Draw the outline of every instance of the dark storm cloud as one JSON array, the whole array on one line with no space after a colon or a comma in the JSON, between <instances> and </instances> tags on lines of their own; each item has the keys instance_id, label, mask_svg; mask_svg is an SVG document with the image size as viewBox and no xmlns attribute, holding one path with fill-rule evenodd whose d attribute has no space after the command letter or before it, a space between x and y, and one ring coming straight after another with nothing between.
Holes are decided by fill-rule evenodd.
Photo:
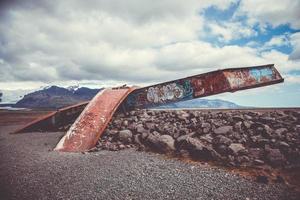
<instances>
[{"instance_id":1,"label":"dark storm cloud","mask_svg":"<svg viewBox=\"0 0 300 200\"><path fill-rule=\"evenodd\" d=\"M18 0L4 0L0 1L0 6L1 14L4 10L8 10L6 9L10 8L18 3Z\"/></svg>"},{"instance_id":2,"label":"dark storm cloud","mask_svg":"<svg viewBox=\"0 0 300 200\"><path fill-rule=\"evenodd\" d=\"M0 19L6 19L7 15L6 16L7 12L15 11L16 12L20 9L25 9L29 10L34 9L41 9L47 12L49 12L53 11L53 5L54 4L50 3L54 1L40 0L1 0L0 3L0 12L2 17L4 17Z\"/></svg>"}]
</instances>

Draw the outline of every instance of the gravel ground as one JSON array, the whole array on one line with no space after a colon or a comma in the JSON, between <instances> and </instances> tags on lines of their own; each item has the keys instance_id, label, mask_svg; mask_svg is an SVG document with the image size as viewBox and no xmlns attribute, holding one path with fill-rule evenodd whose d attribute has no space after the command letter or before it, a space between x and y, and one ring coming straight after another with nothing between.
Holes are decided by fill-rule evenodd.
<instances>
[{"instance_id":1,"label":"gravel ground","mask_svg":"<svg viewBox=\"0 0 300 200\"><path fill-rule=\"evenodd\" d=\"M60 153L50 151L64 134L63 132L43 133L31 133L15 135L11 135L7 133L19 127L13 126L1 126L0 131L0 199L124 199L291 199L291 192L285 185L277 184L260 184L227 172L223 170L206 167L199 164L186 163L175 159L170 159L158 154L143 152L138 152L132 149L115 152L109 151L102 151L84 154L70 153Z\"/></svg>"}]
</instances>

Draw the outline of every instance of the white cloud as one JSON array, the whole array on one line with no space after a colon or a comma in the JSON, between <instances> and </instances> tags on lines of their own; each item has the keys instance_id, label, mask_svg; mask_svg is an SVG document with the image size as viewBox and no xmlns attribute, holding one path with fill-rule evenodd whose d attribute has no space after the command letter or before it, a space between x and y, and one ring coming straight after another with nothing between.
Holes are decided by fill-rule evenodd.
<instances>
[{"instance_id":1,"label":"white cloud","mask_svg":"<svg viewBox=\"0 0 300 200\"><path fill-rule=\"evenodd\" d=\"M291 43L293 48L293 52L291 54L289 58L292 60L300 60L300 32L294 34L292 34L290 38L291 38Z\"/></svg>"},{"instance_id":2,"label":"white cloud","mask_svg":"<svg viewBox=\"0 0 300 200\"><path fill-rule=\"evenodd\" d=\"M155 65L159 50L162 46L178 42L195 41L200 36L203 25L203 19L199 12L206 7L213 6L224 9L230 5L231 1L224 3L218 0L212 1L201 1L193 0L186 2L178 0L152 1L131 0L127 1L117 0L108 1L102 0L97 1L91 0L87 2L66 0L67 1L29 1L20 1L7 7L2 13L4 17L0 19L0 54L1 64L0 82L13 81L41 81L46 82L62 80L88 80L93 79L106 80L119 80L145 82L153 80L160 80L168 75L172 75L176 72L166 72Z\"/></svg>"},{"instance_id":3,"label":"white cloud","mask_svg":"<svg viewBox=\"0 0 300 200\"><path fill-rule=\"evenodd\" d=\"M300 76L299 75L297 76L292 76L290 75L285 77L285 82L291 84L300 84Z\"/></svg>"},{"instance_id":4,"label":"white cloud","mask_svg":"<svg viewBox=\"0 0 300 200\"><path fill-rule=\"evenodd\" d=\"M43 82L35 81L20 81L16 82L0 82L0 91L12 91L17 90L22 88L24 90L34 90L42 86L47 85Z\"/></svg>"},{"instance_id":5,"label":"white cloud","mask_svg":"<svg viewBox=\"0 0 300 200\"><path fill-rule=\"evenodd\" d=\"M287 35L278 35L280 36L275 36L271 38L268 42L266 42L264 46L267 47L271 47L275 46L279 47L282 46L286 46L290 45L289 39Z\"/></svg>"},{"instance_id":6,"label":"white cloud","mask_svg":"<svg viewBox=\"0 0 300 200\"><path fill-rule=\"evenodd\" d=\"M245 15L249 17L248 22L251 24L259 23L263 28L266 24L270 24L273 26L277 26L283 24L290 24L292 28L296 29L300 28L300 0L263 0L265 1L259 0L242 0L239 7L238 12L234 15L241 16Z\"/></svg>"},{"instance_id":7,"label":"white cloud","mask_svg":"<svg viewBox=\"0 0 300 200\"><path fill-rule=\"evenodd\" d=\"M171 45L165 47L160 50L158 60L156 61L158 66L162 67L167 70L176 70L176 71L189 69L191 73L196 70L198 70L198 72L207 71L218 68L235 67L251 66L267 64L274 63L281 73L286 73L292 70L299 69L300 61L290 61L288 55L275 50L265 51L261 53L255 48L230 45L222 47L215 47L208 43L204 42L195 42L183 43L179 43Z\"/></svg>"},{"instance_id":8,"label":"white cloud","mask_svg":"<svg viewBox=\"0 0 300 200\"><path fill-rule=\"evenodd\" d=\"M250 27L247 26L242 24L241 22L224 22L222 23L212 22L208 24L208 26L212 34L218 37L219 40L223 42L228 42L235 39L245 38L257 35L256 31Z\"/></svg>"},{"instance_id":9,"label":"white cloud","mask_svg":"<svg viewBox=\"0 0 300 200\"><path fill-rule=\"evenodd\" d=\"M289 60L289 55L283 53L275 50L270 50L272 51L267 51L262 53L262 55L261 55L264 60L269 63L273 63L276 65L280 72L285 73L287 73L294 70L299 70L300 62L300 61L295 61Z\"/></svg>"},{"instance_id":10,"label":"white cloud","mask_svg":"<svg viewBox=\"0 0 300 200\"><path fill-rule=\"evenodd\" d=\"M245 46L252 47L254 48L259 46L261 44L257 41L252 40L248 42L247 42Z\"/></svg>"}]
</instances>

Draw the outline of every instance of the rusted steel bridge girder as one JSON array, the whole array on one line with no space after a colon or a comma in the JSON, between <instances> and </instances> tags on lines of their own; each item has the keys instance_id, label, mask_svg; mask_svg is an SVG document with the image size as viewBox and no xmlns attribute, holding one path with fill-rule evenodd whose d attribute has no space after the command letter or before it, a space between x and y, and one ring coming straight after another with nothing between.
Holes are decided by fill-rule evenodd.
<instances>
[{"instance_id":1,"label":"rusted steel bridge girder","mask_svg":"<svg viewBox=\"0 0 300 200\"><path fill-rule=\"evenodd\" d=\"M175 80L137 89L137 88L122 87L101 91L87 104L86 102L78 105L65 108L34 121L17 131L18 132L38 131L57 127L61 124L65 124L66 120L64 116L69 116L69 119L79 116L66 134L58 144L54 150L74 152L86 151L95 146L96 143L108 124L114 113L120 105L127 110L142 108L149 108L169 103L188 100L217 94L227 92L231 92L270 85L285 81L276 69L272 63L268 65L239 68L232 68L215 71Z\"/></svg>"},{"instance_id":2,"label":"rusted steel bridge girder","mask_svg":"<svg viewBox=\"0 0 300 200\"><path fill-rule=\"evenodd\" d=\"M55 150L60 151L75 152L79 152L86 151L94 147L111 119L113 115L121 103L127 96L127 95L136 88L132 88L126 87L128 88L109 89L105 89L99 92L90 102L76 120L65 135L56 146Z\"/></svg>"},{"instance_id":3,"label":"rusted steel bridge girder","mask_svg":"<svg viewBox=\"0 0 300 200\"><path fill-rule=\"evenodd\" d=\"M18 133L33 132L37 131L41 132L48 131L57 131L62 127L66 126L70 124L70 122L74 122L76 119L84 109L89 102L90 101L86 101L74 105L62 108L56 111L51 112L34 120L31 122L13 132L12 134Z\"/></svg>"}]
</instances>

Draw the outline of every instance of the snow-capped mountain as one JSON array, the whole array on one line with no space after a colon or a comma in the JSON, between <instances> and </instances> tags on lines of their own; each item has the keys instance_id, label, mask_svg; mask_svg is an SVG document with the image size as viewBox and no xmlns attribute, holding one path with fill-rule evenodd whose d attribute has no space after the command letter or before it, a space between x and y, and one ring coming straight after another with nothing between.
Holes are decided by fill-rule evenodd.
<instances>
[{"instance_id":1,"label":"snow-capped mountain","mask_svg":"<svg viewBox=\"0 0 300 200\"><path fill-rule=\"evenodd\" d=\"M47 87L41 90L36 91L28 94L24 96L24 97L15 104L15 107L32 108L59 108L75 104L80 102L89 100L93 98L101 89L91 89L83 87L77 88L67 88L69 89L56 86L50 86L52 87Z\"/></svg>"},{"instance_id":2,"label":"snow-capped mountain","mask_svg":"<svg viewBox=\"0 0 300 200\"><path fill-rule=\"evenodd\" d=\"M244 107L229 101L226 101L218 99L212 99L214 100L208 99L194 99L192 100L184 101L173 103L171 103L157 107L162 109L179 108L239 108Z\"/></svg>"}]
</instances>

